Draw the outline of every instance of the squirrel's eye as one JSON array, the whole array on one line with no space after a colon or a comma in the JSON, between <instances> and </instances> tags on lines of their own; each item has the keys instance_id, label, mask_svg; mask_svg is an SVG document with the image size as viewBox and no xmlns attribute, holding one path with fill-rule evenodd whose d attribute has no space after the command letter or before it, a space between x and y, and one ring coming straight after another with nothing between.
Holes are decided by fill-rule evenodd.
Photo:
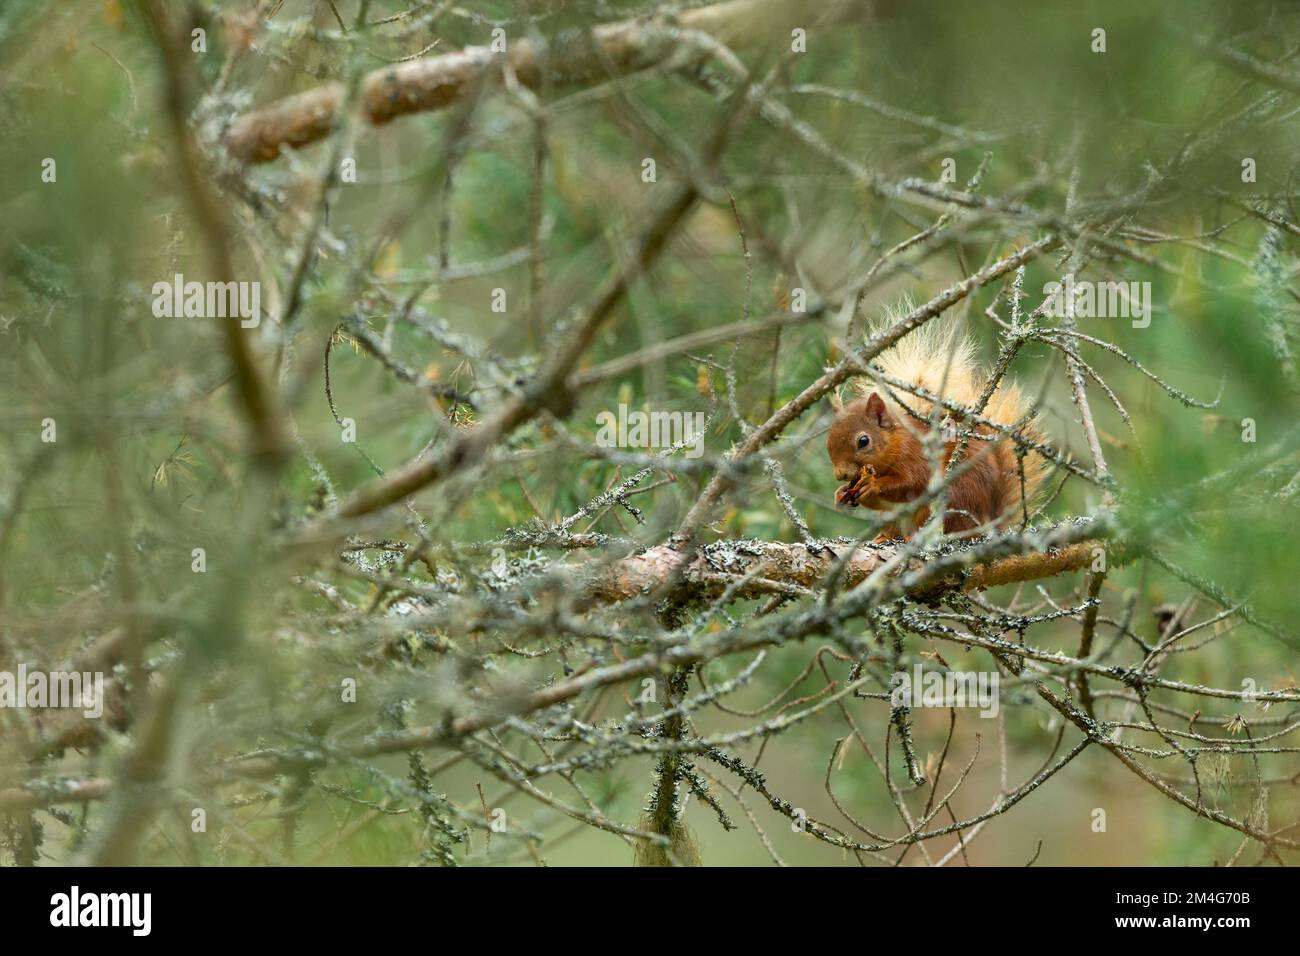
<instances>
[{"instance_id":1,"label":"squirrel's eye","mask_svg":"<svg viewBox=\"0 0 1300 956\"><path fill-rule=\"evenodd\" d=\"M861 434L857 440L857 449L864 449L870 446L871 440L870 436L866 434Z\"/></svg>"}]
</instances>

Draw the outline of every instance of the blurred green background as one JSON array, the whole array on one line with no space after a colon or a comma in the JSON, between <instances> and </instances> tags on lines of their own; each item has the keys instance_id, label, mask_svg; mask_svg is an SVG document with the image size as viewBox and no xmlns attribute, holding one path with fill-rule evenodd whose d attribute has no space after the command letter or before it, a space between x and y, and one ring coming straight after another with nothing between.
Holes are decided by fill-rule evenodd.
<instances>
[{"instance_id":1,"label":"blurred green background","mask_svg":"<svg viewBox=\"0 0 1300 956\"><path fill-rule=\"evenodd\" d=\"M210 658L178 717L175 752L212 758L275 744L321 720L342 740L389 727L402 699L407 726L437 723L457 696L457 670L431 653L365 665L359 706L329 703L372 639L294 577L327 580L364 605L372 587L332 566L249 551L238 516L248 504L247 448L215 324L151 314L154 281L205 276L205 252L186 203L164 114L158 60L137 8L126 0L65 5L8 0L0 11L0 612L7 659L59 661L113 626L146 620L168 632L145 656L158 669L186 648ZM1128 222L1166 240L1119 239L1148 262L1115 255L1092 263L1090 277L1152 282L1153 322L1081 318L1081 331L1110 341L1190 397L1221 402L1211 411L1185 407L1116 355L1085 345L1081 353L1130 411L1132 432L1097 387L1089 395L1125 508L1137 516L1178 498L1153 531L1161 551L1279 627L1281 638L1247 625L1166 665L1163 676L1221 687L1296 685L1297 495L1282 492L1295 473L1296 374L1274 347L1294 334L1297 236L1242 209L1239 199L1296 222L1297 99L1218 63L1179 31L1219 37L1292 75L1300 14L1292 4L922 4L886 4L846 26L813 31L778 86L778 98L841 154L893 181L938 181L950 157L961 189L989 155L977 191L1061 217L1071 185L1084 205L1131 195L1218 123L1232 126L1150 194ZM439 257L462 269L528 248L537 128L517 100L491 94L474 109L445 194L442 155L455 112L415 115L355 136L356 181L335 189L288 353L268 321L259 342L302 440L341 495L401 463L425 447L448 404L400 381L337 328L356 315L412 369L493 402L483 368L391 318L377 285L522 366L557 342L552 324L583 305L681 174L684 150L698 150L721 114L716 96L680 75L652 71L590 96L543 90L545 294L532 303L526 255L484 275L437 279ZM676 336L776 310L794 285L831 297L887 249L929 225L939 213L875 194L784 133L754 119L743 124L721 165L752 255L747 260L728 204L704 202L598 338L587 365ZM177 3L206 32L208 49L193 62L203 96L192 119L208 136L241 111L438 43L432 54L485 44L494 23L518 37L647 13L647 3L465 3L409 37L383 26L345 43L327 3L287 0L260 26L249 2ZM1093 748L980 835L966 852L972 864L1210 864L1231 858L1242 838L1178 807ZM533 457L417 495L413 502L448 542L488 541L521 524L570 515L628 469L576 453L547 426L529 425L511 443ZM280 309L329 145L244 171L219 162L212 179L227 199L238 279L261 279L264 311ZM317 777L351 796L314 789L297 829L299 862L406 865L421 859L421 816L364 766L338 765ZM1045 224L966 217L863 299L865 319L925 298L1042 234ZM566 425L587 442L603 409L709 410L722 392L730 342L656 362L588 390ZM505 807L511 826L546 833L541 852L549 864L629 864L631 849L615 836L579 826L460 760L436 776L435 788L463 808ZM799 392L842 352L834 318L784 329L775 352L771 333L738 342L736 403L752 424ZM759 768L775 791L816 819L837 818L822 782L844 722L833 707L765 743ZM822 401L776 444L801 515L816 536L858 534L862 516L836 512L822 435L832 410ZM1018 355L1011 374L1042 401L1045 426L1056 446L1089 462L1060 354L1038 343ZM1102 591L1104 617L1119 619L1130 601L1134 631L1154 643L1157 608L1195 596L1187 584L1144 559L1114 571ZM992 805L1000 784L998 724L961 712L941 789L981 749L954 811L971 817ZM241 840L194 838L184 802L156 814L140 858L152 862L256 862L259 856ZM702 488L700 475L685 475L633 499L645 523L613 510L594 529L656 545L672 531ZM293 778L218 788L178 770L188 790L236 802L224 812L257 840L275 844ZM1009 782L1014 787L1043 765L1058 732L1028 690L1004 691ZM833 772L835 796L875 830L901 828L874 764L850 742ZM695 798L686 815L708 864L762 864L770 859L738 806L719 793L739 829L728 834ZM732 498L714 529L721 536L798 540L772 492L756 479ZM652 780L648 758L577 778L612 820L635 825ZM111 776L132 736L110 729L94 745L3 771L6 787L30 775ZM1204 756L1200 765L1207 804L1251 817L1256 767L1249 758ZM318 477L300 454L283 477L263 544L320 507ZM779 855L789 863L839 865L856 861L797 833L750 792L746 798ZM772 650L756 681L727 701L739 710L767 703L807 667L815 644ZM963 322L991 360L1008 303L986 287L942 319ZM66 861L101 818L74 807L69 821L44 820L47 862ZM455 851L461 861L532 862L521 843L476 833ZM1218 488L1197 482L1280 440L1275 465ZM1101 503L1098 489L1071 480L1049 507L1051 518L1085 513ZM943 749L949 715L920 711L914 732L922 759ZM1031 630L1035 645L1074 653L1079 624L1066 619ZM357 446L343 444L324 395L324 352L331 339L330 386L339 414L356 420ZM877 757L884 753L881 708L849 704ZM1286 710L1218 700L1215 715L1284 721ZM723 413L705 440L709 455L724 454L742 433ZM1298 810L1293 786L1270 786L1268 818L1285 822ZM1061 265L1045 256L1026 271L1030 308ZM1056 603L1078 603L1081 574L1038 583ZM370 243L401 215L411 219L362 276ZM1264 778L1295 778L1294 753L1260 757ZM595 706L601 720L624 712L635 687L615 689ZM244 606L227 607L223 576L252 574ZM988 657L940 645L956 669L987 669ZM710 711L705 731L737 730L756 721ZM872 109L800 85L849 90L889 109ZM738 672L748 657L710 663L710 684ZM394 781L407 777L405 755L373 762ZM421 5L373 0L370 21ZM190 569L192 548L205 548L210 572L199 581ZM760 48L743 57L759 76L776 54ZM545 661L508 664L537 679L554 669ZM1218 610L1202 595L1187 618L1199 622ZM813 694L825 681L816 670L790 696ZM58 422L54 451L39 440L45 418ZM1185 762L1165 759L1154 770L1186 778ZM642 158L657 158L658 182L641 181ZM1255 159L1258 182L1241 182L1242 158ZM1107 832L1091 831L1094 807L1108 810ZM405 534L397 513L373 537ZM895 782L906 780L894 740L889 758ZM1106 29L1106 53L1090 50L1093 28ZM503 316L489 308L496 287L511 305ZM57 161L57 181L41 181L44 159ZM1253 420L1257 442L1242 442L1243 419ZM357 0L337 0L350 25Z\"/></svg>"}]
</instances>

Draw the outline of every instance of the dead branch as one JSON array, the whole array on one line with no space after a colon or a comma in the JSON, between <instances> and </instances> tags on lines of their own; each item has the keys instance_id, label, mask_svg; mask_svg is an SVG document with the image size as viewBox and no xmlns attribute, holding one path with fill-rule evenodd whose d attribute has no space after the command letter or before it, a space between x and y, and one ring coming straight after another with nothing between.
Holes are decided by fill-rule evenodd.
<instances>
[{"instance_id":1,"label":"dead branch","mask_svg":"<svg viewBox=\"0 0 1300 956\"><path fill-rule=\"evenodd\" d=\"M738 579L746 579L734 593L736 597L749 598L777 594L796 595L819 587L843 551L853 547L850 541L827 542L817 549L801 543L770 542L745 539L716 542L704 546L694 555L665 543L622 559L600 575L591 587L592 596L606 602L617 602L660 591L673 580L681 580L683 588L700 597L717 597ZM1099 540L1088 540L1045 551L1032 552L974 564L963 573L913 588L910 594L932 596L946 590L968 591L1056 576L1086 567L1104 544ZM890 545L865 545L852 550L844 567L842 586L853 588L898 556L897 548Z\"/></svg>"},{"instance_id":2,"label":"dead branch","mask_svg":"<svg viewBox=\"0 0 1300 956\"><path fill-rule=\"evenodd\" d=\"M611 76L640 71L693 49L678 40L683 31L698 31L738 50L755 46L790 23L809 22L825 4L820 0L791 3L780 0L734 0L716 5L683 11L675 16L631 20L595 26L588 35L568 35L548 52L527 38L511 43L504 54L493 53L488 47L476 47L381 68L363 78L359 107L371 126L380 126L402 115L443 109L457 100L476 76L499 63L508 67L520 84L531 89L539 88L546 68L552 71L551 81L563 85L580 85ZM276 159L284 147L299 148L324 138L332 131L345 97L343 83L331 83L289 97L236 119L226 134L225 145L231 154L244 162L259 163ZM861 11L855 4L837 4L842 16Z\"/></svg>"}]
</instances>

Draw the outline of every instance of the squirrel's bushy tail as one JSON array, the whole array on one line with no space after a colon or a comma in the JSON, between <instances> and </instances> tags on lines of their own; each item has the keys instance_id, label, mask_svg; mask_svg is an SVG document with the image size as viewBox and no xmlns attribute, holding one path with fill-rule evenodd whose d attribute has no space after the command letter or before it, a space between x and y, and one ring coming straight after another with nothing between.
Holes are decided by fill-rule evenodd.
<instances>
[{"instance_id":1,"label":"squirrel's bushy tail","mask_svg":"<svg viewBox=\"0 0 1300 956\"><path fill-rule=\"evenodd\" d=\"M877 356L873 363L888 376L970 408L978 404L988 381L988 372L979 363L976 343L955 325L943 325L936 318L902 338L895 346ZM1034 442L1043 444L1042 424L1018 385L1004 377L984 408L981 417L1015 431ZM1021 468L1016 443L1008 438L994 444L993 451L1004 480L1002 499L1011 515L1007 520L1020 516L1022 487ZM1027 450L1023 456L1023 498L1031 513L1047 472L1047 462L1040 454ZM894 388L895 397L923 419L931 414L933 402ZM857 389L863 397L878 389L888 399L889 395L868 377L857 379ZM889 328L894 320L892 316L868 331L871 336Z\"/></svg>"}]
</instances>

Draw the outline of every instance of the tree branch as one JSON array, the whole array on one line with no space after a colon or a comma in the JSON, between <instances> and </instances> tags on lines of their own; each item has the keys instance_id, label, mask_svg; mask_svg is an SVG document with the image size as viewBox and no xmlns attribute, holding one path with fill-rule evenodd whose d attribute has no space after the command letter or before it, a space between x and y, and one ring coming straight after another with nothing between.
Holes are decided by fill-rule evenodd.
<instances>
[{"instance_id":1,"label":"tree branch","mask_svg":"<svg viewBox=\"0 0 1300 956\"><path fill-rule=\"evenodd\" d=\"M507 63L520 84L534 90L541 85L546 64L556 70L550 80L558 85L579 85L651 67L675 55L708 55L677 40L684 31L700 31L733 48L753 47L790 25L809 22L823 0L793 3L782 0L734 0L682 12L672 18L637 19L598 25L588 35L564 34L549 52L526 38L509 45L505 54L494 53L487 47L472 47L438 56L391 65L371 72L363 79L359 106L365 118L375 127L410 113L439 110L452 104L464 93L472 79L496 60ZM244 162L259 163L277 159L283 147L301 147L325 138L333 128L346 96L343 83L330 83L281 100L236 119L226 134L225 145L231 154ZM864 8L852 3L840 3L835 13L841 16Z\"/></svg>"},{"instance_id":2,"label":"tree branch","mask_svg":"<svg viewBox=\"0 0 1300 956\"><path fill-rule=\"evenodd\" d=\"M792 594L819 586L838 559L834 540L815 550L802 543L769 542L750 539L719 541L703 546L693 555L665 543L622 559L595 579L588 594L603 602L622 602L660 589L679 577L683 587L705 597L716 597L735 581L759 570L735 591L735 597L748 598L776 594ZM939 583L925 582L908 593L928 596L947 590L973 590L1044 578L1082 569L1093 560L1095 550L1104 546L1100 540L1093 539L1058 547L973 564L964 574L945 576ZM845 564L841 587L853 588L896 557L897 549L891 545L870 545L858 547ZM840 544L851 548L851 541L840 540Z\"/></svg>"}]
</instances>

